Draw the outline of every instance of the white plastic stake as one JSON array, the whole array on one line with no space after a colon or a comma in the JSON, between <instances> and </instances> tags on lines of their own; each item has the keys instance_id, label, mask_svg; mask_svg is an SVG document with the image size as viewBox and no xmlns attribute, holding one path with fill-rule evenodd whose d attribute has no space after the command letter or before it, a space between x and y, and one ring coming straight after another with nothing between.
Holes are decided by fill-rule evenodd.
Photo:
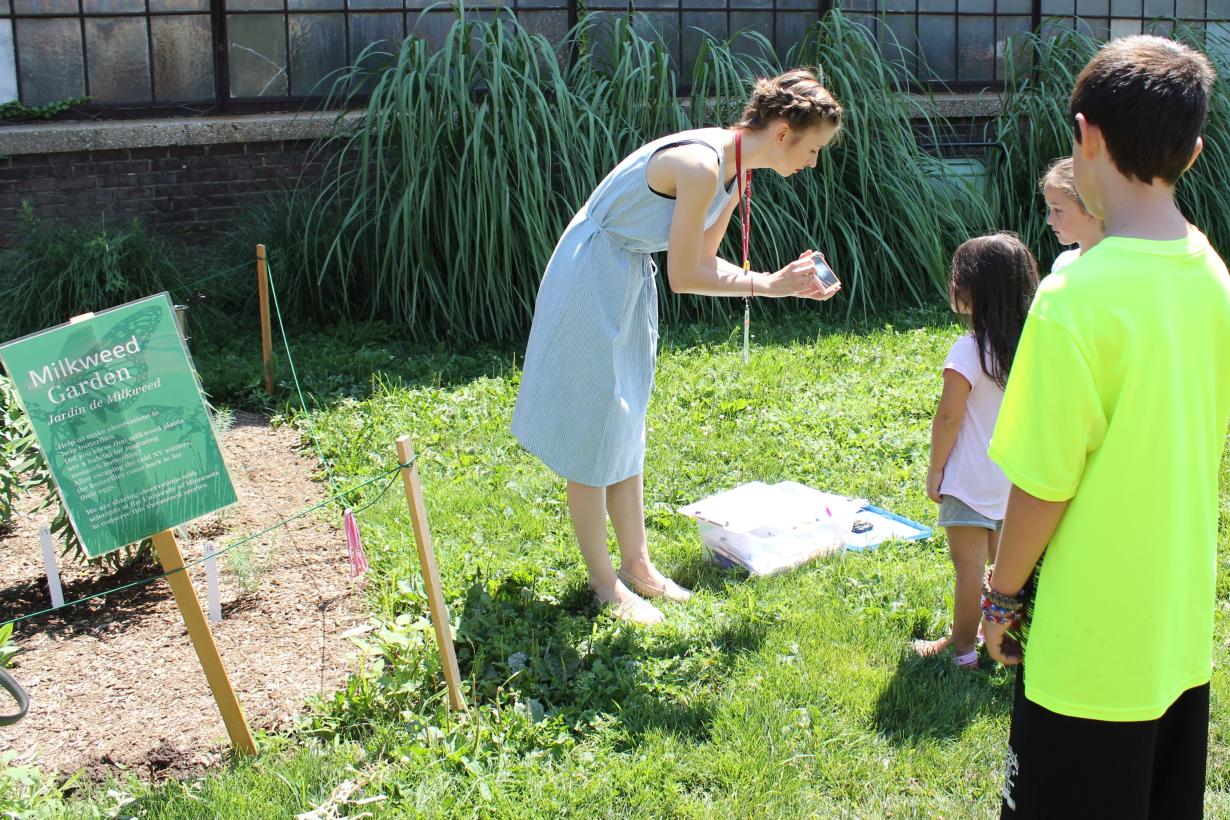
<instances>
[{"instance_id":1,"label":"white plastic stake","mask_svg":"<svg viewBox=\"0 0 1230 820\"><path fill-rule=\"evenodd\" d=\"M207 600L208 616L211 621L219 622L223 620L220 603L219 580L218 566L216 556L216 545L211 541L206 541L204 546L205 552L205 566L207 581Z\"/></svg>"},{"instance_id":2,"label":"white plastic stake","mask_svg":"<svg viewBox=\"0 0 1230 820\"><path fill-rule=\"evenodd\" d=\"M49 528L43 527L40 531L40 539L42 547L48 585L53 608L58 608L64 605L64 601L54 546Z\"/></svg>"}]
</instances>

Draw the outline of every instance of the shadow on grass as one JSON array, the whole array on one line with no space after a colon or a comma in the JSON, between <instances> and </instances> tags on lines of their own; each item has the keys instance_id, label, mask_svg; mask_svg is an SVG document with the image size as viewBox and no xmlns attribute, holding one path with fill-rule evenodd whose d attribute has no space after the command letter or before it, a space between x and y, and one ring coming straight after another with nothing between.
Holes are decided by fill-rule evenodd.
<instances>
[{"instance_id":1,"label":"shadow on grass","mask_svg":"<svg viewBox=\"0 0 1230 820\"><path fill-rule=\"evenodd\" d=\"M702 635L673 633L668 627L644 628L624 625L599 612L587 587L571 588L555 601L537 592L532 579L519 575L505 578L493 587L480 579L467 588L456 639L460 670L477 701L495 701L513 689L524 702L536 701L547 714L560 715L576 730L598 721L618 720L633 744L646 732L668 732L695 742L708 739L714 713L709 698L696 696L702 678L713 688L728 675L741 655L756 650L764 640L768 624L741 622L722 624Z\"/></svg>"},{"instance_id":2,"label":"shadow on grass","mask_svg":"<svg viewBox=\"0 0 1230 820\"><path fill-rule=\"evenodd\" d=\"M947 654L930 658L921 658L906 650L891 680L878 699L873 719L874 729L895 745L913 745L920 741L952 738L962 733L968 724L981 715L1001 713L1006 715L1011 711L1013 674L992 669L993 662L983 656L981 669L975 671L958 669Z\"/></svg>"}]
</instances>

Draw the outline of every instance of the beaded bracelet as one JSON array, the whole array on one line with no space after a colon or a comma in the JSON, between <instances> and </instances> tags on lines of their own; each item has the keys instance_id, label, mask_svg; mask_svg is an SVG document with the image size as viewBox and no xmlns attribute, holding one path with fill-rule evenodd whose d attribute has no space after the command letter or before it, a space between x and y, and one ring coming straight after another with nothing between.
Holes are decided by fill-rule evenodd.
<instances>
[{"instance_id":1,"label":"beaded bracelet","mask_svg":"<svg viewBox=\"0 0 1230 820\"><path fill-rule=\"evenodd\" d=\"M997 607L1006 611L1019 613L1024 607L1024 600L1019 596L1013 596L995 591L991 586L991 581L993 573L993 566L987 569L983 580L982 593L982 598Z\"/></svg>"},{"instance_id":2,"label":"beaded bracelet","mask_svg":"<svg viewBox=\"0 0 1230 820\"><path fill-rule=\"evenodd\" d=\"M981 602L981 606L982 614L984 619L993 623L1012 626L1020 622L1022 615L1021 610L1007 610L992 603L983 595Z\"/></svg>"}]
</instances>

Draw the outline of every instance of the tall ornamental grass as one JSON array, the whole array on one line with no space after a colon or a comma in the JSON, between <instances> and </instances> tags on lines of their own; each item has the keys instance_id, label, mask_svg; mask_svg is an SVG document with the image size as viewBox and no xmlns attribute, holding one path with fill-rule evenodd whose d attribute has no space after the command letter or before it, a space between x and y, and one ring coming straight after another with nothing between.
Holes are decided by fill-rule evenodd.
<instances>
[{"instance_id":1,"label":"tall ornamental grass","mask_svg":"<svg viewBox=\"0 0 1230 820\"><path fill-rule=\"evenodd\" d=\"M1071 154L1074 133L1068 113L1068 100L1081 69L1103 43L1082 31L1064 30L1049 35L1025 34L1019 44L1033 56L1032 65L1010 59L1021 49L1010 50L1003 112L996 124L996 139L1003 148L992 164L992 187L998 224L1019 232L1027 244L1037 252L1044 269L1061 250L1046 223L1046 207L1037 184L1052 160ZM1181 179L1177 188L1177 200L1187 218L1203 230L1221 253L1230 252L1230 211L1226 205L1226 192L1230 190L1230 85L1230 38L1162 20L1148 24L1150 31L1189 44L1210 56L1219 77L1210 99L1210 117L1203 135L1204 150L1196 164Z\"/></svg>"},{"instance_id":2,"label":"tall ornamental grass","mask_svg":"<svg viewBox=\"0 0 1230 820\"><path fill-rule=\"evenodd\" d=\"M405 323L414 333L439 338L498 341L520 338L527 330L541 273L562 230L604 174L641 143L676 130L733 123L753 76L777 74L784 66L737 53L730 41L706 39L691 82L692 98L686 106L678 98L679 79L661 42L641 34L635 18L588 16L571 32L559 50L508 16L491 23L476 21L460 15L439 50L409 38L374 76L370 59L337 82L336 105L354 103L355 88L371 89L365 117L358 127L339 133L320 149L330 158L324 188L311 205L296 255L308 262L309 279L288 285L300 309L323 314L331 304L353 317L389 317ZM824 249L846 284L844 305L864 312L903 299L919 304L941 283L951 250L971 231L991 227L990 211L983 205L953 211L953 187L939 162L918 149L907 115L906 77L884 61L870 33L835 12L820 22L785 62L816 65L849 112L842 140L825 154L817 171L784 181L769 171L758 173L753 258L756 269L775 270L809 246ZM709 319L732 309L730 301L675 296L663 287L662 312L668 318ZM732 229L723 250L730 259L739 256Z\"/></svg>"}]
</instances>

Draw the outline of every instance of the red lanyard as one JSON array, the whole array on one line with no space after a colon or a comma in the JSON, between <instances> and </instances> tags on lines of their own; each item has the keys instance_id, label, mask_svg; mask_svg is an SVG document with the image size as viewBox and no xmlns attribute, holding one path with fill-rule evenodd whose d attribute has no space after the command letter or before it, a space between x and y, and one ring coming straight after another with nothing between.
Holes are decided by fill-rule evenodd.
<instances>
[{"instance_id":1,"label":"red lanyard","mask_svg":"<svg viewBox=\"0 0 1230 820\"><path fill-rule=\"evenodd\" d=\"M753 281L750 275L750 240L751 218L752 188L751 170L749 169L744 180L741 158L741 144L742 130L736 130L735 135L736 163L736 185L739 186L740 207L742 231L743 271L749 278L749 297L754 296L754 288Z\"/></svg>"}]
</instances>

